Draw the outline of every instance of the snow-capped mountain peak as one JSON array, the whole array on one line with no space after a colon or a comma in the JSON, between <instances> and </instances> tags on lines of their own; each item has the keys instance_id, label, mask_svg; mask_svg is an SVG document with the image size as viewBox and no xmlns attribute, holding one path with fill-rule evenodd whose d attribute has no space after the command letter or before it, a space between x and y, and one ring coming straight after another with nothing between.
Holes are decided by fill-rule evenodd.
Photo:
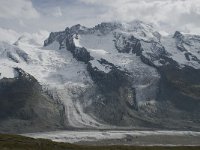
<instances>
[{"instance_id":1,"label":"snow-capped mountain peak","mask_svg":"<svg viewBox=\"0 0 200 150\"><path fill-rule=\"evenodd\" d=\"M183 34L177 31L174 35L162 36L153 25L145 23L141 21L134 21L129 23L111 22L107 22L101 23L91 28L84 27L79 24L71 27L67 27L64 31L52 32L44 42L44 46L40 47L41 38L28 36L23 36L19 38L15 45L0 43L0 67L1 77L16 78L14 68L20 68L28 74L32 75L42 86L43 90L51 96L54 100L58 100L64 107L65 111L61 113L63 118L62 123L65 127L90 128L109 128L119 126L133 127L138 126L148 126L146 122L159 126L172 127L174 122L181 121L175 117L174 113L181 118L191 115L189 110L194 109L193 111L198 112L195 118L199 117L198 103L199 95L200 55L200 37L196 35ZM172 125L163 121L164 116L168 116L172 121ZM153 120L159 120L163 125L157 124ZM188 115L185 116L178 112L184 112ZM182 127L185 123L177 125ZM185 102L180 104L180 99ZM191 124L192 128L196 125Z\"/></svg>"}]
</instances>

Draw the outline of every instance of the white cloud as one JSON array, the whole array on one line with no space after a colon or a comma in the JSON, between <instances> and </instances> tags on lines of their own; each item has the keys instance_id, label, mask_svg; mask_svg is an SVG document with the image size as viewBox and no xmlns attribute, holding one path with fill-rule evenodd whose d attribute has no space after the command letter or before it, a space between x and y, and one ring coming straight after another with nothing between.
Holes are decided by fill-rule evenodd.
<instances>
[{"instance_id":1,"label":"white cloud","mask_svg":"<svg viewBox=\"0 0 200 150\"><path fill-rule=\"evenodd\" d=\"M39 17L39 13L37 11L33 6L31 1L29 0L0 0L0 18L9 19L17 18L24 19L28 19L37 18Z\"/></svg>"},{"instance_id":2,"label":"white cloud","mask_svg":"<svg viewBox=\"0 0 200 150\"><path fill-rule=\"evenodd\" d=\"M17 33L16 31L9 29L0 28L0 41L8 42L8 43L12 44L20 37L20 33Z\"/></svg>"},{"instance_id":3,"label":"white cloud","mask_svg":"<svg viewBox=\"0 0 200 150\"><path fill-rule=\"evenodd\" d=\"M23 20L19 20L19 25L23 27L27 27L26 26Z\"/></svg>"},{"instance_id":4,"label":"white cloud","mask_svg":"<svg viewBox=\"0 0 200 150\"><path fill-rule=\"evenodd\" d=\"M61 30L69 26L79 23L90 27L101 22L106 21L124 21L128 22L136 19L156 24L159 29L164 32L173 32L177 30L199 34L200 34L200 0L0 0L0 25L7 28L11 28L15 30L36 32L41 29L53 31ZM31 19L36 18L38 19Z\"/></svg>"},{"instance_id":5,"label":"white cloud","mask_svg":"<svg viewBox=\"0 0 200 150\"><path fill-rule=\"evenodd\" d=\"M62 16L62 12L60 7L55 7L53 10L52 16L53 15L55 17L61 17Z\"/></svg>"},{"instance_id":6,"label":"white cloud","mask_svg":"<svg viewBox=\"0 0 200 150\"><path fill-rule=\"evenodd\" d=\"M19 40L20 37L20 42L22 42L26 44L31 44L39 46L42 46L45 39L47 39L49 35L49 32L45 30L41 30L37 32L32 33L22 32L24 33L19 33L13 30L9 29L0 28L0 41L8 42L8 43L12 44Z\"/></svg>"},{"instance_id":7,"label":"white cloud","mask_svg":"<svg viewBox=\"0 0 200 150\"><path fill-rule=\"evenodd\" d=\"M196 28L199 28L200 22L200 1L198 0L113 0L81 0L79 1L88 5L94 6L94 5L107 8L106 12L102 14L97 14L100 19L101 17L101 20L110 21L114 20L125 21L130 21L135 19L144 20L142 21L152 22L160 26L165 25L164 28L168 27L168 30L183 30L187 29L188 31L192 32L194 28L190 28L188 27L196 26L195 31L197 31Z\"/></svg>"},{"instance_id":8,"label":"white cloud","mask_svg":"<svg viewBox=\"0 0 200 150\"><path fill-rule=\"evenodd\" d=\"M44 42L44 40L46 40L48 38L49 34L49 32L44 30L40 30L39 32L33 33L26 33L28 32L23 33L20 37L20 41L19 39L18 44L20 43L24 44L28 44L38 46L43 46Z\"/></svg>"}]
</instances>

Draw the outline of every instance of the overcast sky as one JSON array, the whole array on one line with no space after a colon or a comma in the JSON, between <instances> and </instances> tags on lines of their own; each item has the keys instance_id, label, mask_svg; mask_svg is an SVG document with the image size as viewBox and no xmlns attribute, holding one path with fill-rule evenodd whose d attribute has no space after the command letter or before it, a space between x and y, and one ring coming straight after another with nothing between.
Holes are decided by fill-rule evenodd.
<instances>
[{"instance_id":1,"label":"overcast sky","mask_svg":"<svg viewBox=\"0 0 200 150\"><path fill-rule=\"evenodd\" d=\"M161 30L170 31L180 30L186 32L191 32L200 34L200 0L0 0L0 27L2 28L14 30L18 32L36 32L42 30L53 31L62 30L69 26L79 23L86 26L92 26L103 21L131 21L137 19L147 22L153 23L157 25Z\"/></svg>"}]
</instances>

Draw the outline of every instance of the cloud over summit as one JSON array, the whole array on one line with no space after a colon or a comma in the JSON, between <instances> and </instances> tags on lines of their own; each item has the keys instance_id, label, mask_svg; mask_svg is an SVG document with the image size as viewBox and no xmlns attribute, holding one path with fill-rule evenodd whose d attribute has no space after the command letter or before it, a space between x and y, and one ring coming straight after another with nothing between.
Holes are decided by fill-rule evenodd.
<instances>
[{"instance_id":1,"label":"cloud over summit","mask_svg":"<svg viewBox=\"0 0 200 150\"><path fill-rule=\"evenodd\" d=\"M154 23L160 30L164 30L168 32L173 32L176 30L187 32L197 33L200 34L200 0L58 0L0 0L0 27L5 27L28 31L46 29L44 30L54 31L63 29L67 26L79 23L88 26L92 26L103 21L124 21L128 22L136 19L141 20L147 22ZM23 26L18 23L23 22Z\"/></svg>"}]
</instances>

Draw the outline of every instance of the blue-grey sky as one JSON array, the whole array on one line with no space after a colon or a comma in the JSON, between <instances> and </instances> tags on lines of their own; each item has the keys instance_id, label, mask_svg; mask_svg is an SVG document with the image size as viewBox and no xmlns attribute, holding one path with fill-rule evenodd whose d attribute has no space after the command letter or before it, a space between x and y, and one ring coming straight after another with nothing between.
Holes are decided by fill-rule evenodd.
<instances>
[{"instance_id":1,"label":"blue-grey sky","mask_svg":"<svg viewBox=\"0 0 200 150\"><path fill-rule=\"evenodd\" d=\"M62 30L68 26L74 25L79 23L86 26L92 26L103 21L131 21L137 19L147 22L153 23L158 26L160 30L171 31L180 30L186 32L191 32L200 34L200 0L0 0L0 28L9 29L13 30L17 32L36 32L41 30L54 31Z\"/></svg>"}]
</instances>

